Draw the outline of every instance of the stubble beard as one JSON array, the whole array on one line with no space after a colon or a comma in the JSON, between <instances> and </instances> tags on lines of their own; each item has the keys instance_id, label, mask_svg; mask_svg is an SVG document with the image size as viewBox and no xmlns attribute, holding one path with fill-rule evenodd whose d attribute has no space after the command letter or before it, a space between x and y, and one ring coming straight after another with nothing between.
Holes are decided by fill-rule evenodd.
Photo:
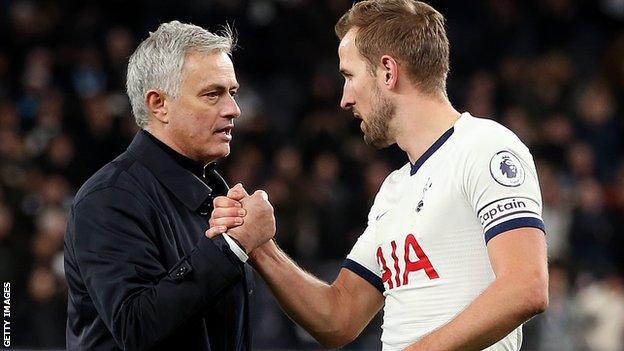
<instances>
[{"instance_id":1,"label":"stubble beard","mask_svg":"<svg viewBox=\"0 0 624 351\"><path fill-rule=\"evenodd\" d=\"M368 144L380 149L390 146L392 143L390 136L390 129L389 125L395 114L396 110L396 106L388 99L382 96L379 88L375 85L372 92L371 99L371 112L368 120L365 121L366 127L364 134L364 141Z\"/></svg>"}]
</instances>

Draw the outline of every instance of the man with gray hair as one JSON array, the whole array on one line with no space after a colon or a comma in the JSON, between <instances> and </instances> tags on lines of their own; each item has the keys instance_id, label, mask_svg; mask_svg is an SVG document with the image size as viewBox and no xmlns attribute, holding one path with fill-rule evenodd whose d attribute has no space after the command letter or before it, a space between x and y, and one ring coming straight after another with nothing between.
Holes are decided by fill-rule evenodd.
<instances>
[{"instance_id":1,"label":"man with gray hair","mask_svg":"<svg viewBox=\"0 0 624 351\"><path fill-rule=\"evenodd\" d=\"M240 116L240 110L234 98L238 85L230 55L235 40L228 27L218 36L198 26L173 21L162 25L141 43L129 60L127 79L127 89L135 119L141 129L125 152L101 169L84 184L75 196L70 212L65 240L65 269L69 292L68 305L67 350L170 350L184 346L185 350L251 350L249 318L252 275L246 262L248 253L272 238L275 232L273 210L264 192L259 191L239 204L231 203L213 204L213 198L228 193L227 184L214 169L214 161L229 154L234 120ZM253 208L252 214L237 222L248 230L224 232L235 223L222 222L216 225L224 234L210 240L205 234L213 206L225 207L229 205L237 214Z\"/></svg>"}]
</instances>

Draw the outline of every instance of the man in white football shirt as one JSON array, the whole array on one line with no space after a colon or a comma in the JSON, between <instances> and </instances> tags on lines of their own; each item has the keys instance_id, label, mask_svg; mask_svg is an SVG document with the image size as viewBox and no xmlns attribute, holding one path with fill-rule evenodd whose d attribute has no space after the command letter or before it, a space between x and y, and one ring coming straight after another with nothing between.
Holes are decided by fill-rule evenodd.
<instances>
[{"instance_id":1,"label":"man in white football shirt","mask_svg":"<svg viewBox=\"0 0 624 351\"><path fill-rule=\"evenodd\" d=\"M365 140L374 146L385 147L395 143L408 154L409 163L389 175L381 187L368 216L368 226L349 254L336 280L330 286L300 269L273 241L250 252L251 260L290 317L327 347L336 347L353 341L383 305L384 315L382 341L384 350L519 350L522 342L521 324L546 308L548 302L546 250L541 214L542 204L536 171L531 154L514 133L495 122L456 112L446 95L449 49L442 15L427 4L410 0L370 0L357 3L337 23L336 32L341 41L339 46L340 70L345 78L341 106L352 111L361 124ZM237 210L231 204L247 193L238 185L225 197L217 198L208 236L216 235L227 227L236 232L233 219Z\"/></svg>"}]
</instances>

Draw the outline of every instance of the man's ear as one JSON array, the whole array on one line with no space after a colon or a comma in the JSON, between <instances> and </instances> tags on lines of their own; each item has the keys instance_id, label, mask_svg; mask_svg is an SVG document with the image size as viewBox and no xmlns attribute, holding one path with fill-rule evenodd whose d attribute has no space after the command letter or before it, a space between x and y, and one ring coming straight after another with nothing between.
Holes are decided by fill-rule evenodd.
<instances>
[{"instance_id":1,"label":"man's ear","mask_svg":"<svg viewBox=\"0 0 624 351\"><path fill-rule=\"evenodd\" d=\"M145 95L145 103L147 108L148 114L152 115L157 120L164 124L169 124L169 116L167 115L166 96L163 92L154 89L150 89Z\"/></svg>"},{"instance_id":2,"label":"man's ear","mask_svg":"<svg viewBox=\"0 0 624 351\"><path fill-rule=\"evenodd\" d=\"M398 64L396 60L392 57L388 55L383 55L380 59L380 69L382 84L386 86L388 89L392 90L396 89L398 82L399 77L398 74Z\"/></svg>"}]
</instances>

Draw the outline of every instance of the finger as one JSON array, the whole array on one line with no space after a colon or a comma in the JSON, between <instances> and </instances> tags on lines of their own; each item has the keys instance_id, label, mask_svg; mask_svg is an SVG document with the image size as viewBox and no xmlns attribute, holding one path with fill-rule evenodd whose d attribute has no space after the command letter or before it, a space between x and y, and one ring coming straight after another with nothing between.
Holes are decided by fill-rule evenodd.
<instances>
[{"instance_id":1,"label":"finger","mask_svg":"<svg viewBox=\"0 0 624 351\"><path fill-rule=\"evenodd\" d=\"M211 239L226 232L227 231L227 227L223 226L214 226L205 231L206 238L207 237Z\"/></svg>"},{"instance_id":2,"label":"finger","mask_svg":"<svg viewBox=\"0 0 624 351\"><path fill-rule=\"evenodd\" d=\"M225 217L244 217L246 214L246 210L242 208L236 207L220 207L214 209L211 216L211 219L213 219Z\"/></svg>"},{"instance_id":3,"label":"finger","mask_svg":"<svg viewBox=\"0 0 624 351\"><path fill-rule=\"evenodd\" d=\"M239 217L224 217L220 218L210 219L209 223L211 227L216 226L224 226L228 228L231 228L239 226L244 222L243 218Z\"/></svg>"},{"instance_id":4,"label":"finger","mask_svg":"<svg viewBox=\"0 0 624 351\"><path fill-rule=\"evenodd\" d=\"M237 183L235 186L235 188L239 189L243 194L245 196L249 196L249 194L242 184L241 183Z\"/></svg>"},{"instance_id":5,"label":"finger","mask_svg":"<svg viewBox=\"0 0 624 351\"><path fill-rule=\"evenodd\" d=\"M228 191L227 196L230 198L238 201L245 197L249 195L242 185L241 183L237 183L235 186Z\"/></svg>"},{"instance_id":6,"label":"finger","mask_svg":"<svg viewBox=\"0 0 624 351\"><path fill-rule=\"evenodd\" d=\"M213 201L213 208L222 208L237 207L241 207L241 204L237 201L225 196L217 196Z\"/></svg>"}]
</instances>

